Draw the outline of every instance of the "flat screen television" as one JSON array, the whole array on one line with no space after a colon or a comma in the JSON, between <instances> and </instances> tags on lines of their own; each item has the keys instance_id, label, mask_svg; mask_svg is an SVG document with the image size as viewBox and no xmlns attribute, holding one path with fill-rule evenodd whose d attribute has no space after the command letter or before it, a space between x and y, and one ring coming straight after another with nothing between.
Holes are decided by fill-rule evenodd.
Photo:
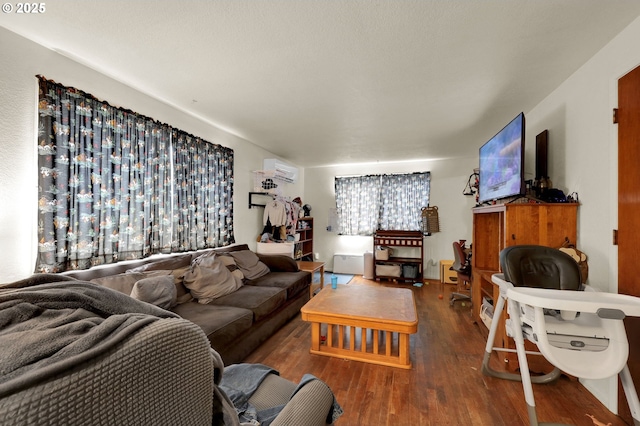
<instances>
[{"instance_id":1,"label":"flat screen television","mask_svg":"<svg viewBox=\"0 0 640 426\"><path fill-rule=\"evenodd\" d=\"M520 113L508 124L479 149L479 197L478 202L481 204L486 202L525 194L524 166L525 136L525 119L524 114Z\"/></svg>"}]
</instances>

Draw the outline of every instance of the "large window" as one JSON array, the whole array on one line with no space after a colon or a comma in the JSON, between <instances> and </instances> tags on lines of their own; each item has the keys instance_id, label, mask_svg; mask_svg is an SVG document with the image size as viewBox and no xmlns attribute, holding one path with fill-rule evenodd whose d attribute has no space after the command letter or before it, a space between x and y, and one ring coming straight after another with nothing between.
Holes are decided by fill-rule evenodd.
<instances>
[{"instance_id":1,"label":"large window","mask_svg":"<svg viewBox=\"0 0 640 426\"><path fill-rule=\"evenodd\" d=\"M338 221L338 233L344 235L372 235L377 230L421 230L421 209L429 205L430 175L429 171L420 173L385 175L374 175L343 177L335 177L335 190Z\"/></svg>"},{"instance_id":2,"label":"large window","mask_svg":"<svg viewBox=\"0 0 640 426\"><path fill-rule=\"evenodd\" d=\"M233 150L213 144L139 114L112 106L85 93L39 77L38 132L39 207L38 220L38 252L36 272L58 272L70 269L85 269L95 265L145 257L157 253L167 253L233 244Z\"/></svg>"}]
</instances>

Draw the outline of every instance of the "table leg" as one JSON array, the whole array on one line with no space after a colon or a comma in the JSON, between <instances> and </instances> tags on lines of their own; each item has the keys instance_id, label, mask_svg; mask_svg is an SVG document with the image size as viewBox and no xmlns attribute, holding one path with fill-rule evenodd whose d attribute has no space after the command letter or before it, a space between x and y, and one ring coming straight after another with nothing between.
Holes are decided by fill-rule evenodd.
<instances>
[{"instance_id":1,"label":"table leg","mask_svg":"<svg viewBox=\"0 0 640 426\"><path fill-rule=\"evenodd\" d=\"M317 322L313 322L311 325L311 349L317 351L321 350L320 349L320 328L321 324Z\"/></svg>"},{"instance_id":2,"label":"table leg","mask_svg":"<svg viewBox=\"0 0 640 426\"><path fill-rule=\"evenodd\" d=\"M409 353L410 349L410 344L409 335L404 333L399 333L399 363L402 365L410 365L410 357Z\"/></svg>"}]
</instances>

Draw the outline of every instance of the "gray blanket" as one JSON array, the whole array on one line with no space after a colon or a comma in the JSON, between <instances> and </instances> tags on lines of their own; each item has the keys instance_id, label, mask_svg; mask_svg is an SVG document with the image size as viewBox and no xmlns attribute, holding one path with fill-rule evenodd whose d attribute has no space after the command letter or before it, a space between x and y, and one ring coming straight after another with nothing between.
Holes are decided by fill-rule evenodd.
<instances>
[{"instance_id":1,"label":"gray blanket","mask_svg":"<svg viewBox=\"0 0 640 426\"><path fill-rule=\"evenodd\" d=\"M38 274L28 279L0 286L0 397L10 394L71 368L80 363L97 356L120 342L142 327L161 318L179 318L176 314L136 300L120 293L89 282L80 281L64 276L49 274Z\"/></svg>"}]
</instances>

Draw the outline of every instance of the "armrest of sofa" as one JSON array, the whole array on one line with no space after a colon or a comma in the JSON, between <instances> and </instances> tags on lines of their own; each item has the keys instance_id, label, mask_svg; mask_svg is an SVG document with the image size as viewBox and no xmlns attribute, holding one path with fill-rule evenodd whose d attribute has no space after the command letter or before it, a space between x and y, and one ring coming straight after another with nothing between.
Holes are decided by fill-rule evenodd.
<instances>
[{"instance_id":1,"label":"armrest of sofa","mask_svg":"<svg viewBox=\"0 0 640 426\"><path fill-rule=\"evenodd\" d=\"M333 393L325 383L320 380L313 380L305 385L293 396L273 422L272 426L302 425L311 426L324 426L331 423L330 412L334 399Z\"/></svg>"},{"instance_id":2,"label":"armrest of sofa","mask_svg":"<svg viewBox=\"0 0 640 426\"><path fill-rule=\"evenodd\" d=\"M71 425L116 423L121 424L160 424L211 425L213 406L214 376L214 361L208 341L199 327L189 321L178 318L157 320L145 326L112 348L98 356L37 384L0 398L0 424L37 424L46 419L47 423Z\"/></svg>"},{"instance_id":3,"label":"armrest of sofa","mask_svg":"<svg viewBox=\"0 0 640 426\"><path fill-rule=\"evenodd\" d=\"M271 272L295 272L299 271L297 263L294 259L288 256L282 255L271 255L257 254L261 262L265 263L269 268Z\"/></svg>"},{"instance_id":4,"label":"armrest of sofa","mask_svg":"<svg viewBox=\"0 0 640 426\"><path fill-rule=\"evenodd\" d=\"M329 387L322 380L311 380L301 388L291 397L297 386L296 384L277 375L269 374L248 401L259 411L273 407L285 405L271 424L273 426L303 425L308 426L325 426L333 404L334 396Z\"/></svg>"}]
</instances>

